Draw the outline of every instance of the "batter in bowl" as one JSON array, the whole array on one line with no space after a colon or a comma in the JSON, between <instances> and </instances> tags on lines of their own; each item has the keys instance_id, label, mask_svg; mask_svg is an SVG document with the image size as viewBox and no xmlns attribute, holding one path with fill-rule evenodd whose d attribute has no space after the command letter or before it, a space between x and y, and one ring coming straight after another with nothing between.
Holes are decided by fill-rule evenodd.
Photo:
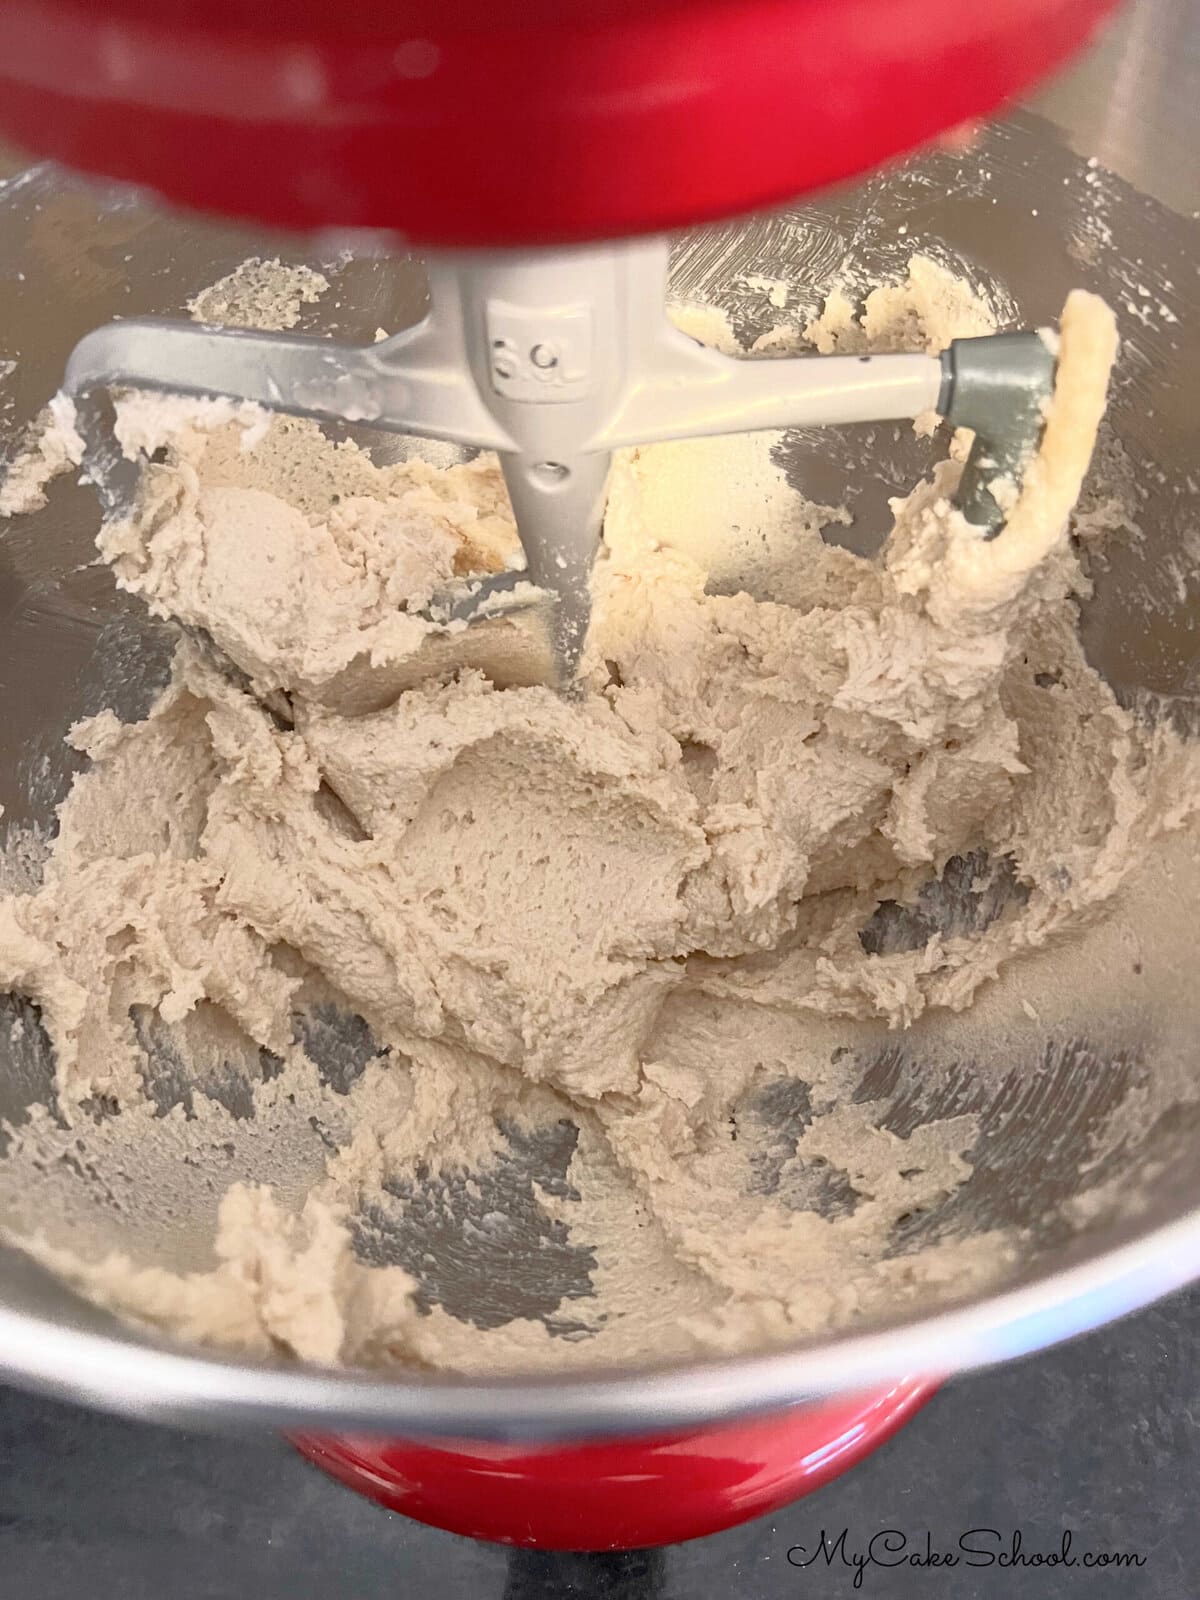
<instances>
[{"instance_id":1,"label":"batter in bowl","mask_svg":"<svg viewBox=\"0 0 1200 1600\"><path fill-rule=\"evenodd\" d=\"M615 467L581 698L520 681L532 623L497 620L456 635L421 613L448 581L501 567L519 550L495 462L387 465L305 423L244 407L130 395L118 401L118 439L144 470L135 508L104 527L98 546L121 586L187 629L168 684L144 722L94 716L71 733L91 761L68 797L42 881L0 902L0 986L31 1000L54 1047L57 1106L13 1130L0 1173L8 1237L120 1315L189 1339L316 1360L486 1369L595 1363L645 1355L651 1296L655 1349L665 1356L786 1340L996 1277L1013 1259L1017 1237L940 1238L916 1253L892 1249L900 1220L941 1203L969 1174L975 1119L964 1114L897 1137L845 1094L833 1026L862 1018L905 1028L932 1007L961 1012L1007 963L1089 926L1160 831L1182 825L1200 792L1195 753L1134 723L1082 655L1074 603L1087 584L1068 530L1101 419L1117 339L1107 307L1079 293L1063 309L1058 379L1042 445L997 540L984 542L951 507L965 441L902 501L881 555L865 560L821 538L839 511L800 503L715 545L686 527L697 479L734 475L777 494L762 441L715 441L630 452ZM945 269L918 257L905 279L855 304L836 294L802 337L817 348L932 348L991 326L986 304ZM206 1172L216 1244L181 1265L164 1217L125 1226L120 1248L79 1249L54 1173L70 1140L104 1182L170 1185L173 1161ZM533 1208L546 1254L544 1305L462 1304L431 1286L412 1244L417 1217L460 1215L465 1195L473 1248L508 1272L513 1212ZM9 480L14 505L77 452L64 413ZM914 939L888 933L951 877L965 909ZM321 1060L318 1021L355 1019L353 1072ZM513 1159L537 1140L554 1179L520 1178ZM753 595L727 579L753 567Z\"/></svg>"}]
</instances>

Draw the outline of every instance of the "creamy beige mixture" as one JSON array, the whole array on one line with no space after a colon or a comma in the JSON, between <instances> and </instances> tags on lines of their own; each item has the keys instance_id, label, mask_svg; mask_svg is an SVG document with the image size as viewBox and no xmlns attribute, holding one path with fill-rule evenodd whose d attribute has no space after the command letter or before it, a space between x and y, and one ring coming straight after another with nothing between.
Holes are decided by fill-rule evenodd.
<instances>
[{"instance_id":1,"label":"creamy beige mixture","mask_svg":"<svg viewBox=\"0 0 1200 1600\"><path fill-rule=\"evenodd\" d=\"M1080 293L1063 310L1059 375L1042 446L1000 537L985 543L950 506L964 441L902 501L881 557L866 561L821 539L845 514L788 491L761 438L656 447L624 456L615 468L581 700L519 683L536 615L449 633L420 613L435 590L511 559L518 548L496 463L378 465L306 423L236 407L131 395L119 402L120 441L145 467L137 510L103 529L99 548L121 586L192 631L149 718L128 726L104 712L71 733L91 764L73 786L41 885L0 902L0 985L34 1001L54 1047L58 1106L15 1128L0 1173L10 1237L127 1318L189 1338L328 1361L394 1361L461 1368L585 1363L646 1354L651 1300L655 1355L782 1341L988 1281L1005 1270L1020 1242L1000 1235L892 1251L897 1220L940 1203L968 1174L975 1121L964 1116L897 1138L845 1097L837 1030L860 1018L906 1027L931 1007L963 1010L1007 961L1082 927L1109 901L1152 835L1181 821L1200 787L1184 750L1143 734L1084 660L1074 626L1083 579L1067 531L1102 415L1116 332L1106 306ZM418 1287L421 1251L399 1247L417 1211L466 1205L482 1283L519 1276L504 1210L486 1199L520 1139L568 1127L557 1176L521 1188L544 1250L587 1282L529 1310L483 1315ZM863 307L836 293L803 336L778 332L774 347L933 348L991 325L986 304L942 268L918 258L906 282L874 292ZM173 1184L172 1163L208 1164L211 1213L186 1205L216 1246L177 1244L184 1223L113 1224L120 1249L81 1248L52 1171L70 1138L108 1183ZM976 852L983 894L1000 863L1018 887L999 915L888 953L860 937L883 901L910 904L951 859ZM332 1084L302 1017L338 1013L366 1023L354 1078ZM9 509L37 502L39 483L79 454L61 415L9 479ZM192 1087L165 1109L147 1063L167 1052ZM782 1116L779 1084L803 1085L811 1105ZM839 1208L813 1198L831 1174L855 1202ZM719 317L680 313L688 327L723 339ZM236 1116L222 1087L234 1071L249 1088ZM752 569L752 594L715 580ZM735 533L727 499L751 495Z\"/></svg>"}]
</instances>

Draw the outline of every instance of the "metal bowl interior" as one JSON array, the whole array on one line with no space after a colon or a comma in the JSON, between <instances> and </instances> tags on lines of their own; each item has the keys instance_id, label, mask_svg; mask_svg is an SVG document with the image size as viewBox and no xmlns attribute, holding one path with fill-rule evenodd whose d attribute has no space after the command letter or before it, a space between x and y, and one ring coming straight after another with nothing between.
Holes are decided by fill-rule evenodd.
<instances>
[{"instance_id":1,"label":"metal bowl interior","mask_svg":"<svg viewBox=\"0 0 1200 1600\"><path fill-rule=\"evenodd\" d=\"M985 992L966 1018L931 1014L902 1034L848 1024L843 1043L859 1064L857 1093L895 1133L966 1110L980 1117L972 1178L941 1207L912 1219L908 1240L1019 1229L1022 1260L986 1294L957 1299L952 1285L917 1316L908 1308L807 1346L691 1365L588 1372L569 1378L452 1379L258 1364L152 1342L115 1323L12 1250L0 1253L0 1372L18 1380L145 1414L463 1435L548 1437L700 1420L918 1372L937 1373L1018 1353L1104 1320L1186 1280L1200 1267L1200 1092L1194 1085L1194 1040L1200 1033L1193 911L1200 867L1194 835L1168 840L1121 895L1109 918L1067 948L1031 956ZM1188 39L1171 31L1187 6L1139 6L1128 21L1114 95L1110 46L1040 107L989 129L971 154L926 153L860 187L779 213L689 235L676 242L672 283L678 296L721 304L747 345L776 315L754 282L755 275L811 287L810 309L839 271L869 282L895 274L918 248L965 265L1004 289L1022 323L1051 321L1070 286L1095 288L1117 308L1125 341L1095 491L1128 490L1137 525L1105 544L1081 621L1087 652L1127 707L1186 736L1200 735L1200 496L1196 490L1200 353L1200 184L1194 163L1163 161L1129 106L1139 92L1182 149L1195 146L1196 106L1179 89ZM335 284L305 325L363 341L418 317L425 289L419 263L366 251L362 241L293 242L166 215L127 193L91 188L51 168L30 168L0 185L0 446L7 448L56 388L66 354L81 333L115 315L178 312L190 296L252 254L322 262ZM121 595L91 557L98 512L88 490L60 481L45 510L0 526L0 800L7 843L50 825L75 768L62 736L76 718L110 705L125 717L141 713L162 678L171 640ZM885 500L925 470L927 445L848 431L785 437L777 459L812 499L853 498L855 546L865 549L884 529ZM48 1093L53 1062L27 1005L0 997L0 1116L17 1124ZM545 1301L545 1285L465 1281L457 1291L482 1312ZM550 1148L526 1152L532 1178L558 1157ZM868 442L875 474L861 477Z\"/></svg>"}]
</instances>

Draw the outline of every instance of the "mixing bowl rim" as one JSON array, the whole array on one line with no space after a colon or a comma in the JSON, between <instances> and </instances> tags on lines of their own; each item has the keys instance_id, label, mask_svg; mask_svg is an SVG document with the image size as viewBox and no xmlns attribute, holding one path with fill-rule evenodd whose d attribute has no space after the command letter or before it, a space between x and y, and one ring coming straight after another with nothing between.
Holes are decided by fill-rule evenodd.
<instances>
[{"instance_id":1,"label":"mixing bowl rim","mask_svg":"<svg viewBox=\"0 0 1200 1600\"><path fill-rule=\"evenodd\" d=\"M1031 1353L1131 1312L1200 1276L1200 1207L1144 1236L1073 1267L976 1301L878 1331L856 1333L821 1344L744 1356L701 1359L657 1370L633 1368L491 1377L435 1375L397 1377L363 1370L274 1365L233 1358L218 1351L145 1342L134 1335L75 1327L10 1307L0 1308L0 1376L26 1387L143 1418L220 1427L240 1424L477 1439L548 1441L602 1435L632 1435L776 1409L915 1376L935 1378Z\"/></svg>"}]
</instances>

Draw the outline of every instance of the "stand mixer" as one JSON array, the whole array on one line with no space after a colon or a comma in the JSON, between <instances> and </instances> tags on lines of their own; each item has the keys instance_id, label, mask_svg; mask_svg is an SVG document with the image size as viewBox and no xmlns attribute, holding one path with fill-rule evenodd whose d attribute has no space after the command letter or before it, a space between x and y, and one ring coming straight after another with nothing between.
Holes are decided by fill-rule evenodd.
<instances>
[{"instance_id":1,"label":"stand mixer","mask_svg":"<svg viewBox=\"0 0 1200 1600\"><path fill-rule=\"evenodd\" d=\"M434 598L433 618L455 625L553 595L549 632L554 679L565 689L575 680L590 618L590 576L600 539L612 452L626 446L759 429L905 419L931 411L976 433L958 501L968 520L992 537L1004 519L987 483L998 476L1019 483L1054 382L1052 347L1036 332L957 341L944 354L740 361L699 346L664 316L668 250L661 228L789 195L882 158L995 101L1077 41L1106 8L1094 0L1009 0L968 23L944 0L882 7L859 0L833 8L804 3L635 8L609 0L567 17L548 5L498 19L470 0L427 14L423 6L377 7L348 26L334 7L313 3L291 8L276 33L241 6L150 8L130 0L108 7L99 23L58 2L15 6L0 22L7 131L58 155L162 188L169 196L274 220L399 227L432 247L429 314L418 327L362 349L306 338L129 319L98 330L79 343L68 364L65 391L78 398L112 386L235 398L327 421L356 423L498 452L527 565ZM441 155L439 187L411 187L379 167L388 133L359 138L378 119L424 141L442 136L477 169L458 187L459 163ZM197 117L224 142L245 135L231 162L205 137L177 170L163 161ZM265 155L287 146L287 125L298 125L276 186L263 189ZM102 431L85 425L93 479L104 485ZM574 241L652 229L651 237L580 246ZM69 102L62 128L47 110L44 91ZM312 172L297 163L315 139L320 146ZM501 183L492 194L479 186L479 165Z\"/></svg>"},{"instance_id":2,"label":"stand mixer","mask_svg":"<svg viewBox=\"0 0 1200 1600\"><path fill-rule=\"evenodd\" d=\"M933 408L982 435L960 504L985 534L999 525L986 485L997 472L1018 469L1034 438L1054 363L1038 334L959 342L946 356L735 362L695 345L664 322L662 229L771 202L866 167L992 105L1082 40L1102 5L1024 0L967 19L938 3L631 6L612 0L565 18L556 5L527 4L518 21L477 5L360 7L352 20L317 0L303 0L258 29L235 4L165 7L118 0L100 13L20 0L0 13L0 123L19 141L83 167L147 183L181 202L298 226L395 229L430 249L431 316L423 326L372 348L126 320L84 338L66 376L79 401L111 384L250 396L268 406L500 449L529 567L443 601L464 617L525 600L524 579L559 594L555 639L561 681L570 681L582 641L609 452L631 442L805 422L900 418ZM794 1496L850 1464L918 1407L928 1383L883 1383L903 1369L891 1351L820 1382L855 1399L705 1432L715 1471L761 1448L779 1470L731 1510L727 1485L702 1512L683 1499L697 1488L699 1447L681 1450L674 1435L640 1461L628 1441L537 1451L519 1440L664 1425L750 1409L730 1378L700 1373L704 1394L670 1409L661 1391L604 1417L592 1396L551 1383L536 1417L526 1396L493 1384L493 1414L468 1390L324 1373L233 1369L243 1388L216 1394L218 1363L122 1346L124 1377L109 1363L114 1340L84 1361L62 1311L56 1339L40 1334L41 1367L4 1334L5 1370L62 1368L58 1386L168 1415L233 1413L251 1394L259 1417L281 1425L458 1435L454 1449L307 1435L301 1447L356 1487L465 1532L568 1544L687 1536ZM1062 1333L1065 1313L1032 1307L1027 1322L979 1333L968 1359L993 1359ZM1130 1266L1122 1306L1163 1287L1170 1271ZM921 1371L940 1371L963 1360L962 1341L923 1347ZM781 1408L801 1390L781 1357L774 1387L754 1394ZM549 1509L570 1493L570 1514L556 1531ZM1113 1311L1104 1310L1077 1305L1074 1327ZM580 1532L580 1507L591 1509L594 1532ZM461 1444L483 1436L517 1444Z\"/></svg>"}]
</instances>

